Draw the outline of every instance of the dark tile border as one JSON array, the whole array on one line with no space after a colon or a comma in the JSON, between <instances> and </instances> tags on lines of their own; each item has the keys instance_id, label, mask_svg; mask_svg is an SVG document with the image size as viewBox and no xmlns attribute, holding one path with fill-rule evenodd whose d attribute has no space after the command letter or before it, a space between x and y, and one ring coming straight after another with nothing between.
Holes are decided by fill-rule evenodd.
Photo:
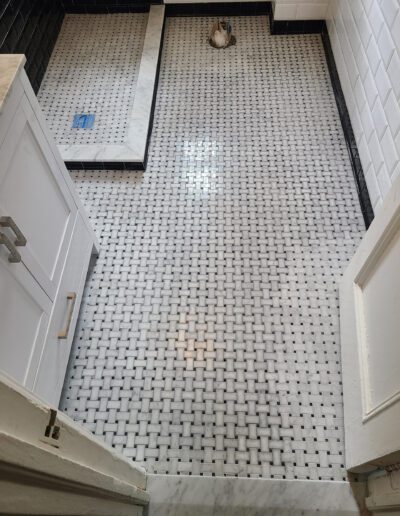
<instances>
[{"instance_id":1,"label":"dark tile border","mask_svg":"<svg viewBox=\"0 0 400 516\"><path fill-rule=\"evenodd\" d=\"M180 3L174 4L165 4L166 12L166 17L177 17L186 16L190 17L203 16L244 16L267 15L272 11L270 2L260 2L232 2L198 3L184 4Z\"/></svg>"},{"instance_id":2,"label":"dark tile border","mask_svg":"<svg viewBox=\"0 0 400 516\"><path fill-rule=\"evenodd\" d=\"M272 35L281 35L300 34L304 34L321 33L323 29L324 20L291 20L287 21L281 20L274 20L273 18L272 9L269 14L270 20L270 31Z\"/></svg>"},{"instance_id":3,"label":"dark tile border","mask_svg":"<svg viewBox=\"0 0 400 516\"><path fill-rule=\"evenodd\" d=\"M150 2L116 1L109 0L99 1L100 0L89 2L91 1L69 0L64 0L63 4L65 14L104 14L127 13L149 12L150 6ZM161 2L151 2L152 3L163 3Z\"/></svg>"},{"instance_id":4,"label":"dark tile border","mask_svg":"<svg viewBox=\"0 0 400 516\"><path fill-rule=\"evenodd\" d=\"M70 161L64 161L65 165L68 170L120 170L145 171L145 162L137 162L99 161L86 161L82 162Z\"/></svg>"},{"instance_id":5,"label":"dark tile border","mask_svg":"<svg viewBox=\"0 0 400 516\"><path fill-rule=\"evenodd\" d=\"M323 29L325 22L324 20L274 20L273 11L272 6L269 11L270 31L271 35L281 35L300 34L304 34L321 33Z\"/></svg>"},{"instance_id":6,"label":"dark tile border","mask_svg":"<svg viewBox=\"0 0 400 516\"><path fill-rule=\"evenodd\" d=\"M152 131L153 129L154 117L156 102L158 89L160 70L161 62L164 40L165 27L166 19L166 10L164 13L163 27L162 27L158 57L156 73L154 85L153 95L148 129L144 159L143 166L142 170L145 170L147 166L149 148Z\"/></svg>"},{"instance_id":7,"label":"dark tile border","mask_svg":"<svg viewBox=\"0 0 400 516\"><path fill-rule=\"evenodd\" d=\"M374 214L370 199L360 158L346 103L340 81L336 65L326 24L324 21L321 35L326 59L333 89L346 143L350 158L362 212L366 228L368 228L374 218Z\"/></svg>"}]
</instances>

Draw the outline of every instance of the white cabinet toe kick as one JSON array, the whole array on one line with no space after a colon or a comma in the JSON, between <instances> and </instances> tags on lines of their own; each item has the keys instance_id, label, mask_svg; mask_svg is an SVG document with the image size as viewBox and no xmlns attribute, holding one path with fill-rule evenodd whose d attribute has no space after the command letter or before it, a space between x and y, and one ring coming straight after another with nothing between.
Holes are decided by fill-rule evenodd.
<instances>
[{"instance_id":1,"label":"white cabinet toe kick","mask_svg":"<svg viewBox=\"0 0 400 516\"><path fill-rule=\"evenodd\" d=\"M0 125L0 369L26 388L54 406L58 406L91 254L98 252L98 242L53 139L49 133L36 98L23 68L25 57L18 55L1 55L0 60Z\"/></svg>"}]
</instances>

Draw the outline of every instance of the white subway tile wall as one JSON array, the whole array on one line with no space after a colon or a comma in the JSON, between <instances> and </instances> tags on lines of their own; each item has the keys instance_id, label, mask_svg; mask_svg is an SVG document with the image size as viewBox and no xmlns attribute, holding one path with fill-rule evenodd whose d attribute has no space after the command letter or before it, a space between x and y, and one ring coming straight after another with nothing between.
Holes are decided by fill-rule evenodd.
<instances>
[{"instance_id":1,"label":"white subway tile wall","mask_svg":"<svg viewBox=\"0 0 400 516\"><path fill-rule=\"evenodd\" d=\"M317 19L324 19L326 18L329 0L277 0L273 3L274 9L274 20L294 20Z\"/></svg>"},{"instance_id":2,"label":"white subway tile wall","mask_svg":"<svg viewBox=\"0 0 400 516\"><path fill-rule=\"evenodd\" d=\"M336 63L354 131L374 211L378 209L395 178L400 172L400 0L331 0L328 9L327 24Z\"/></svg>"}]
</instances>

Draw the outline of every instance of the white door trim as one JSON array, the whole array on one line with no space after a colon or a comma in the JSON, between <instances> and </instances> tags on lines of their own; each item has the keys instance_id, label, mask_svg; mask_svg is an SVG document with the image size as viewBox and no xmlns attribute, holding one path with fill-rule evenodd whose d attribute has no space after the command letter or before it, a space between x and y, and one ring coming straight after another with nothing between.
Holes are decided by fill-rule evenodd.
<instances>
[{"instance_id":1,"label":"white door trim","mask_svg":"<svg viewBox=\"0 0 400 516\"><path fill-rule=\"evenodd\" d=\"M148 504L149 497L146 491L146 471L128 460L75 423L65 415L50 407L2 374L0 380L0 488L1 512L7 514L79 515L87 514L125 516L141 515L143 506Z\"/></svg>"},{"instance_id":2,"label":"white door trim","mask_svg":"<svg viewBox=\"0 0 400 516\"><path fill-rule=\"evenodd\" d=\"M365 472L400 461L400 290L399 286L400 272L400 176L393 184L380 209L360 244L342 279L340 287L340 314L342 369L344 397L345 447L347 469L356 472Z\"/></svg>"}]
</instances>

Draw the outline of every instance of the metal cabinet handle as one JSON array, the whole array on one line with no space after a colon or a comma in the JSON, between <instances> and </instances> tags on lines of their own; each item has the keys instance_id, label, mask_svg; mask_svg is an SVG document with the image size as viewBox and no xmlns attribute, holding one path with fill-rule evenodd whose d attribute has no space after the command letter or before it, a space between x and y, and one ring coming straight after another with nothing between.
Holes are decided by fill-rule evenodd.
<instances>
[{"instance_id":1,"label":"metal cabinet handle","mask_svg":"<svg viewBox=\"0 0 400 516\"><path fill-rule=\"evenodd\" d=\"M14 244L16 246L25 246L27 242L27 241L23 234L14 221L11 216L1 216L0 219L0 226L3 227L7 227L11 229L14 233L16 237Z\"/></svg>"},{"instance_id":2,"label":"metal cabinet handle","mask_svg":"<svg viewBox=\"0 0 400 516\"><path fill-rule=\"evenodd\" d=\"M6 235L1 232L0 233L0 244L2 244L6 246L10 253L9 258L8 256L8 261L12 263L17 263L21 262L21 256L17 250L15 249L14 245L11 241Z\"/></svg>"},{"instance_id":3,"label":"metal cabinet handle","mask_svg":"<svg viewBox=\"0 0 400 516\"><path fill-rule=\"evenodd\" d=\"M61 339L67 339L71 322L74 308L76 300L76 294L75 292L71 292L67 294L67 300L69 305L67 317L66 325L65 329L61 330L58 334L58 338Z\"/></svg>"}]
</instances>

